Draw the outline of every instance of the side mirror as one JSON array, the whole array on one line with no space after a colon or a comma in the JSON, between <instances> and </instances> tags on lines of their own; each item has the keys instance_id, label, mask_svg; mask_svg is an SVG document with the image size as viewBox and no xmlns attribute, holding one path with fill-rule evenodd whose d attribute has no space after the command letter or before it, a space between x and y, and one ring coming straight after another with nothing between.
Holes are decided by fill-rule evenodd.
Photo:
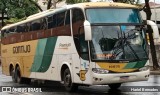
<instances>
[{"instance_id":1,"label":"side mirror","mask_svg":"<svg viewBox=\"0 0 160 95\"><path fill-rule=\"evenodd\" d=\"M84 28L85 36L85 40L88 41L92 40L92 39L91 26L89 21L85 20L84 23Z\"/></svg>"},{"instance_id":2,"label":"side mirror","mask_svg":"<svg viewBox=\"0 0 160 95\"><path fill-rule=\"evenodd\" d=\"M154 39L159 39L160 35L159 37L159 31L157 26L156 23L152 22L154 21L148 20L147 21L147 25L150 25L153 30L153 35Z\"/></svg>"}]
</instances>

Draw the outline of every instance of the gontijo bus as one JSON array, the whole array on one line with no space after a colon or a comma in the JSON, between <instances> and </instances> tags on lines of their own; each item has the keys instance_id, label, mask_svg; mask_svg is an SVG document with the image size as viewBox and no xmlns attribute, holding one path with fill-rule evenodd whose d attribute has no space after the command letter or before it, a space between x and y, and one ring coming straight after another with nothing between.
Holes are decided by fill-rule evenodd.
<instances>
[{"instance_id":1,"label":"gontijo bus","mask_svg":"<svg viewBox=\"0 0 160 95\"><path fill-rule=\"evenodd\" d=\"M3 27L1 31L2 39L1 47L2 61L2 70L3 74L7 75L11 75L14 82L22 83L23 82L28 82L32 79L60 81L62 82L67 90L70 91L76 90L79 85L104 85L108 84L110 88L116 88L120 87L121 83L127 82L148 80L149 74L148 49L146 39L146 30L143 22L141 17L139 13L139 8L133 5L118 3L97 2L95 3L91 2L89 3L83 3L71 5L58 9L52 10L54 9L49 10L30 16L26 20L13 24ZM158 31L156 25L151 21L147 21L149 25L153 28L155 36Z\"/></svg>"}]
</instances>

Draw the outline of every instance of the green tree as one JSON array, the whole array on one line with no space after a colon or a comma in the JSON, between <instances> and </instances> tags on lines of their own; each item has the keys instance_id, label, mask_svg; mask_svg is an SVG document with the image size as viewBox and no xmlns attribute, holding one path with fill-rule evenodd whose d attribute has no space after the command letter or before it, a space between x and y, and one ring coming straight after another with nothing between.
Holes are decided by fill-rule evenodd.
<instances>
[{"instance_id":1,"label":"green tree","mask_svg":"<svg viewBox=\"0 0 160 95\"><path fill-rule=\"evenodd\" d=\"M53 8L56 8L56 4L64 0L47 0L47 9L50 9L53 5Z\"/></svg>"},{"instance_id":2,"label":"green tree","mask_svg":"<svg viewBox=\"0 0 160 95\"><path fill-rule=\"evenodd\" d=\"M66 3L69 4L81 3L86 2L90 2L90 0L66 0Z\"/></svg>"},{"instance_id":3,"label":"green tree","mask_svg":"<svg viewBox=\"0 0 160 95\"><path fill-rule=\"evenodd\" d=\"M36 13L40 11L42 11L42 10L37 3L37 1L33 0L1 0L0 2L1 8L0 8L2 13L2 11L7 14L7 15L10 19L6 21L8 22L12 22L10 23L16 22L20 20L22 20L31 15Z\"/></svg>"},{"instance_id":4,"label":"green tree","mask_svg":"<svg viewBox=\"0 0 160 95\"><path fill-rule=\"evenodd\" d=\"M56 4L65 0L46 0L47 4L47 9L50 9L51 7L56 8ZM66 0L66 3L69 4L81 3L85 2L89 2L91 0Z\"/></svg>"}]
</instances>

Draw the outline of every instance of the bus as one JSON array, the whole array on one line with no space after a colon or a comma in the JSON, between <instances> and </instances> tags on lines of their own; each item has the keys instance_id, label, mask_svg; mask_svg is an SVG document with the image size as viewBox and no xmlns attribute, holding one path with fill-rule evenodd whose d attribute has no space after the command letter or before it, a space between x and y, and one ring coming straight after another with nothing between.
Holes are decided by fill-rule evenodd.
<instances>
[{"instance_id":1,"label":"bus","mask_svg":"<svg viewBox=\"0 0 160 95\"><path fill-rule=\"evenodd\" d=\"M151 21L144 22L141 17L139 12L140 10L137 6L128 4L108 2L90 2L86 3L83 3L68 5L58 9L52 9L33 15L22 21L17 23L6 26L1 29L1 45L2 67L2 72L3 74L12 76L13 82L19 83L23 83L25 82L29 83L31 79L44 80L58 81L62 83L67 91L73 91L77 90L78 86L85 85L89 86L92 85L108 85L112 89L116 89L120 87L122 83L129 82L139 81L143 81L148 80L150 71L149 72L148 49L148 45L146 39L146 24L150 25L154 31L155 37L158 32L157 28L155 23Z\"/></svg>"}]
</instances>

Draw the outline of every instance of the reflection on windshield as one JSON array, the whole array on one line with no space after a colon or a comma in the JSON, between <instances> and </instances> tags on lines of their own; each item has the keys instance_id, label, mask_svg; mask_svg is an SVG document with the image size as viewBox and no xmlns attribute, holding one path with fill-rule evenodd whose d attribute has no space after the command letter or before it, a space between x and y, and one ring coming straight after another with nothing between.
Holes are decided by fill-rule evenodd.
<instances>
[{"instance_id":1,"label":"reflection on windshield","mask_svg":"<svg viewBox=\"0 0 160 95\"><path fill-rule=\"evenodd\" d=\"M139 11L136 9L118 9L102 8L94 8L96 9L92 8L94 9L86 9L86 13L88 21L91 23L140 23L139 14L138 16Z\"/></svg>"},{"instance_id":2,"label":"reflection on windshield","mask_svg":"<svg viewBox=\"0 0 160 95\"><path fill-rule=\"evenodd\" d=\"M146 47L147 45L145 41L145 37L144 32L138 27L137 29L137 26L92 26L92 40L90 44L91 46L91 51L92 59L98 60L102 59L103 60L139 60L143 58L147 58L147 51Z\"/></svg>"}]
</instances>

